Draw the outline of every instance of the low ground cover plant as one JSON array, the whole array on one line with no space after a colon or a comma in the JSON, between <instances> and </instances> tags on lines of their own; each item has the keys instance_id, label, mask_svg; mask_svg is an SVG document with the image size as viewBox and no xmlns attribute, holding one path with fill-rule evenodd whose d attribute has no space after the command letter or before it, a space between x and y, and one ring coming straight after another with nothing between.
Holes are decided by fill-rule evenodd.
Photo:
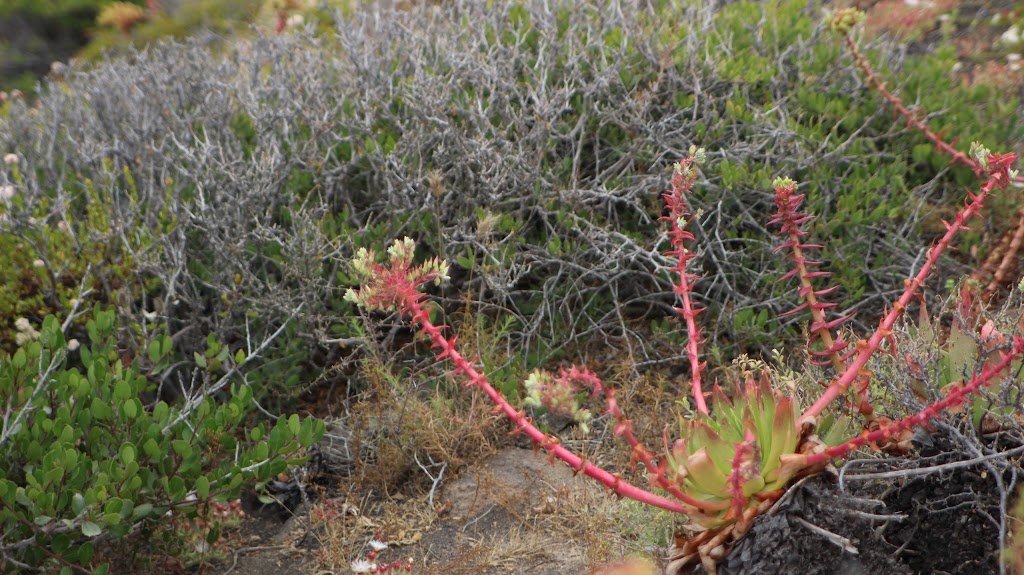
<instances>
[{"instance_id":1,"label":"low ground cover plant","mask_svg":"<svg viewBox=\"0 0 1024 575\"><path fill-rule=\"evenodd\" d=\"M438 361L448 361L469 387L483 392L516 428L556 458L605 485L615 494L686 515L695 531L678 539L665 573L675 575L699 562L708 573L716 573L716 564L761 515L779 499L794 478L819 472L829 463L865 445L887 445L904 441L906 433L953 409L958 409L987 387L1019 375L1024 348L1020 325L1005 335L989 321L980 331L985 358L943 389L940 397L928 397L919 410L896 420L878 416L872 394L872 358L888 345L895 354L898 323L916 298L943 253L997 192L1005 191L1017 177L1014 153L994 153L975 143L967 155L949 146L880 83L851 44L858 62L879 91L941 150L971 168L982 182L967 193L962 206L944 226L946 232L928 248L923 262L869 336L850 342L840 327L850 316L830 313L836 304L827 301L839 286L821 288L815 284L827 275L810 256L819 246L806 242L806 226L814 217L800 210L805 196L797 192L799 183L785 177L773 181L776 211L768 223L782 239L775 251L784 253L791 268L781 279L796 280L802 304L783 315L806 311L810 316L808 351L812 361L828 366L832 373L805 405L771 369L747 370L732 390L706 386L698 305L691 299L696 276L687 264L695 257L694 234L688 230L695 216L689 203L707 152L695 147L673 167L671 188L664 196L663 221L667 222L674 290L680 304L675 309L686 323L692 416L679 422L661 450L641 446L616 400L614 390L586 368L568 367L556 374L534 373L527 382L530 403L566 413L584 426L589 418L576 401L581 394L603 398L607 413L615 419L615 434L631 446L633 458L646 469L653 491L634 486L564 447L556 436L541 431L522 410L513 405L490 383L485 369L459 352L455 337L447 337L421 287L449 280L448 262L436 257L414 265L416 243L407 237L388 247L385 264L379 262L373 250L360 249L352 261L352 271L362 286L348 291L346 299L364 308L408 317L435 350ZM842 10L834 15L829 26L844 35L862 19L856 11ZM863 433L848 431L849 419L859 417Z\"/></svg>"},{"instance_id":2,"label":"low ground cover plant","mask_svg":"<svg viewBox=\"0 0 1024 575\"><path fill-rule=\"evenodd\" d=\"M109 573L110 564L97 558L97 543L142 532L151 534L160 521L192 524L191 533L202 533L203 540L187 540L172 530L165 533L181 557L204 555L218 543L221 526L238 514L235 501L245 482L266 481L306 458L305 450L323 434L323 422L296 416L278 418L275 425L260 424L244 429L253 394L248 384L229 383L230 377L210 380L197 372L195 383L209 393L191 396L197 400L171 405L164 401L143 402L153 388L149 378L158 376L170 362L171 339L159 337L147 351L152 368L143 373L140 363L119 356L115 312L97 308L85 314L88 342L66 339L64 332L76 317L77 307L63 323L48 315L31 340L0 360L0 447L7 463L0 470L0 564L5 572ZM230 372L245 360L245 349L229 356L214 344L210 362L219 354Z\"/></svg>"}]
</instances>

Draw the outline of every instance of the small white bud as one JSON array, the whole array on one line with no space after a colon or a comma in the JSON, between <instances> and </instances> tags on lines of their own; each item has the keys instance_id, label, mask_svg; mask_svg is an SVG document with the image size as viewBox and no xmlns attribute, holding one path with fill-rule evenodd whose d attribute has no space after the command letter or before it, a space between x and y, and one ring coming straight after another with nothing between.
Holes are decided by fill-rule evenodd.
<instances>
[{"instance_id":1,"label":"small white bud","mask_svg":"<svg viewBox=\"0 0 1024 575\"><path fill-rule=\"evenodd\" d=\"M9 153L5 155L3 160L6 165L14 165L18 164L19 160L18 156L13 153Z\"/></svg>"}]
</instances>

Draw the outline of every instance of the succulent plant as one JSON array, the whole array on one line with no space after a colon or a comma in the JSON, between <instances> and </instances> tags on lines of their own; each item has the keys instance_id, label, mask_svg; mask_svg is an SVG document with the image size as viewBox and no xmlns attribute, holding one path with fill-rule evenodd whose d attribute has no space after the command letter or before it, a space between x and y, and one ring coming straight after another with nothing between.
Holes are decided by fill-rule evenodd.
<instances>
[{"instance_id":1,"label":"succulent plant","mask_svg":"<svg viewBox=\"0 0 1024 575\"><path fill-rule=\"evenodd\" d=\"M732 398L716 384L712 389L710 408L702 385L701 330L696 318L702 310L690 295L698 276L687 267L696 254L689 245L696 237L686 229L696 215L687 201L706 153L696 146L673 167L671 189L663 194L670 249L663 255L676 264L669 269L680 306L675 309L686 323L692 417L680 422L679 439L657 456L638 442L610 387L604 386L595 373L575 368L554 378L538 373L527 385L531 403L571 412L581 411L575 400L577 383L591 390L591 397L604 394L606 413L616 420L614 433L630 445L634 462L642 463L653 486L667 495L641 489L600 468L560 444L558 438L540 431L522 411L515 408L489 382L485 373L460 354L454 342L431 319L418 285L446 278L446 263L432 259L422 266L412 267L413 242L407 239L394 243L389 266L375 264L372 252L360 251L352 268L364 281L362 288L350 290L346 298L364 307L397 311L409 317L435 349L438 360L451 360L454 373L466 376L469 386L483 391L512 422L516 433L524 433L554 458L602 483L618 495L688 516L694 532L677 534L664 574L679 575L699 561L710 575L735 541L748 531L754 519L776 503L796 476L818 472L834 460L864 446L888 444L949 409L958 409L984 388L1003 380L1024 354L1024 337L1014 336L1011 344L992 326L984 326L983 341L1001 343L997 356L917 412L896 420L876 416L869 392L873 373L868 363L885 342L894 342L894 328L953 239L982 208L991 194L1016 180L1016 154L994 154L975 144L970 156L957 151L953 160L969 163L982 180L977 193L969 189L963 206L946 226L946 233L929 248L925 260L868 338L845 342L835 330L849 317L829 314L836 305L822 300L838 287L816 288L814 280L829 274L811 269L820 263L806 258L809 250L822 247L805 242L805 226L813 217L798 210L804 197L795 181L783 177L774 181L777 211L772 219L784 241L776 251L785 251L793 269L782 277L799 279L798 295L803 302L794 311L808 310L812 318L808 353L835 372L831 381L820 381L824 389L801 413L795 396L775 393L772 372L764 366L746 369ZM842 421L856 410L864 419L864 430L852 435ZM856 13L842 13L832 26L844 33L857 21ZM952 149L914 117L909 122L923 131L942 150ZM901 113L899 99L888 97Z\"/></svg>"},{"instance_id":2,"label":"succulent plant","mask_svg":"<svg viewBox=\"0 0 1024 575\"><path fill-rule=\"evenodd\" d=\"M717 384L712 390L712 415L700 414L682 424L680 435L670 450L668 476L682 491L707 504L705 508L695 510L688 516L699 528L712 529L734 522L752 519L761 503L775 500L789 481L807 467L806 457L799 453L800 433L796 424L798 413L793 399L773 392L768 372L762 372L759 378L749 375L741 390L731 400Z\"/></svg>"}]
</instances>

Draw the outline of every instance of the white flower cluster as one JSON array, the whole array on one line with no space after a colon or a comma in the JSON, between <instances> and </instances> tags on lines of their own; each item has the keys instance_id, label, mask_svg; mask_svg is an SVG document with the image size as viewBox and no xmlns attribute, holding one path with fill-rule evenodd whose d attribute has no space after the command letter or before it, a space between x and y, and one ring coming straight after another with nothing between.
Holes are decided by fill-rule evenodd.
<instances>
[{"instance_id":1,"label":"white flower cluster","mask_svg":"<svg viewBox=\"0 0 1024 575\"><path fill-rule=\"evenodd\" d=\"M22 317L15 320L15 327L17 331L15 338L17 345L21 346L31 341L38 339L40 335L38 331L34 329L28 319Z\"/></svg>"}]
</instances>

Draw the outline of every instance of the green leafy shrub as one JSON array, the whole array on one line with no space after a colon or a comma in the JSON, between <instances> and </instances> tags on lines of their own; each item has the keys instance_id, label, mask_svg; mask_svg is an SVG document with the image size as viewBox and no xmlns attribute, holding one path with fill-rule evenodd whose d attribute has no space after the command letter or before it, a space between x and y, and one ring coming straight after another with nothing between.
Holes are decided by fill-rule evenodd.
<instances>
[{"instance_id":1,"label":"green leafy shrub","mask_svg":"<svg viewBox=\"0 0 1024 575\"><path fill-rule=\"evenodd\" d=\"M38 339L20 347L13 355L0 360L0 402L6 407L0 442L9 463L0 470L0 523L6 538L0 546L7 568L36 567L70 573L73 565L104 573L109 567L93 563L94 541L104 537L123 537L142 524L158 520L172 509L194 514L206 502L234 499L245 481L266 480L304 459L304 449L320 438L324 428L320 421L283 416L270 428L260 424L246 432L241 428L254 393L248 385L234 385L222 392L220 401L209 395L177 407L161 401L146 405L143 400L150 385L135 361L127 364L118 353L114 312L95 309L87 323L89 344L67 341L57 318L48 315L39 330ZM148 349L156 374L169 363L170 340L162 337ZM243 362L245 354L240 350L234 355L216 353L219 362Z\"/></svg>"}]
</instances>

